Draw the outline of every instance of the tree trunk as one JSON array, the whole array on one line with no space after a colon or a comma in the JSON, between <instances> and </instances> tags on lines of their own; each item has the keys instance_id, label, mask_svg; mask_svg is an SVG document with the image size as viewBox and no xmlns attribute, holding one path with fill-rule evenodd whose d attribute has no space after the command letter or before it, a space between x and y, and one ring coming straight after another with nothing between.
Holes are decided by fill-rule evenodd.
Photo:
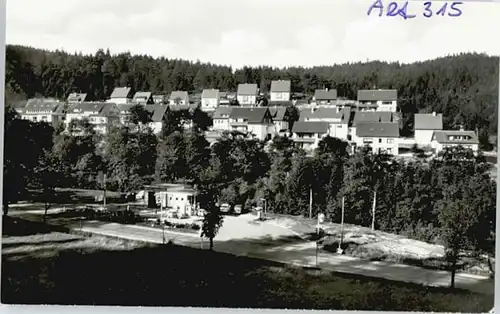
<instances>
[{"instance_id":1,"label":"tree trunk","mask_svg":"<svg viewBox=\"0 0 500 314\"><path fill-rule=\"evenodd\" d=\"M451 277L451 281L450 288L453 289L455 288L455 284L456 268L457 263L456 259L452 262Z\"/></svg>"},{"instance_id":2,"label":"tree trunk","mask_svg":"<svg viewBox=\"0 0 500 314\"><path fill-rule=\"evenodd\" d=\"M489 269L491 274L490 275L491 278L493 278L495 273L495 270L491 261L491 257L490 254L487 254L487 261Z\"/></svg>"},{"instance_id":3,"label":"tree trunk","mask_svg":"<svg viewBox=\"0 0 500 314\"><path fill-rule=\"evenodd\" d=\"M213 237L210 237L209 239L210 245L209 250L212 251L213 251L213 247L214 245L213 241Z\"/></svg>"},{"instance_id":4,"label":"tree trunk","mask_svg":"<svg viewBox=\"0 0 500 314\"><path fill-rule=\"evenodd\" d=\"M48 209L50 208L50 204L46 203L45 204L45 209L43 219L44 224L46 221Z\"/></svg>"}]
</instances>

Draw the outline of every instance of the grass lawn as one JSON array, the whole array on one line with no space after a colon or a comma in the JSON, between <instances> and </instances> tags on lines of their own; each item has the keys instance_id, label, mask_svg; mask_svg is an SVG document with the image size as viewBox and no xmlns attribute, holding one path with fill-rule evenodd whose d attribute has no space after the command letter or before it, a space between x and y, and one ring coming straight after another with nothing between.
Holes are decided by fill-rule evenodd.
<instances>
[{"instance_id":1,"label":"grass lawn","mask_svg":"<svg viewBox=\"0 0 500 314\"><path fill-rule=\"evenodd\" d=\"M147 245L136 242L99 237L86 238L54 232L31 222L25 227L22 235L12 232L24 224L24 220L8 218L4 222L4 233L2 253L2 303L43 304L59 304L153 306L178 306L322 309L466 312L487 312L493 307L493 296L457 290L453 292L443 288L431 288L417 285L307 269L287 267L277 263L171 245L161 246Z\"/></svg>"}]
</instances>

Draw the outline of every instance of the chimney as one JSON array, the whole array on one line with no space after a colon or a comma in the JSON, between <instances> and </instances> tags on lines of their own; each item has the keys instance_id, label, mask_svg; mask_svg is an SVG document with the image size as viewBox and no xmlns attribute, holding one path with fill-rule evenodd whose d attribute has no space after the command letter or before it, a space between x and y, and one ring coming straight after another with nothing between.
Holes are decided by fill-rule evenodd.
<instances>
[{"instance_id":1,"label":"chimney","mask_svg":"<svg viewBox=\"0 0 500 314\"><path fill-rule=\"evenodd\" d=\"M432 112L432 115L435 116L436 116L436 112Z\"/></svg>"}]
</instances>

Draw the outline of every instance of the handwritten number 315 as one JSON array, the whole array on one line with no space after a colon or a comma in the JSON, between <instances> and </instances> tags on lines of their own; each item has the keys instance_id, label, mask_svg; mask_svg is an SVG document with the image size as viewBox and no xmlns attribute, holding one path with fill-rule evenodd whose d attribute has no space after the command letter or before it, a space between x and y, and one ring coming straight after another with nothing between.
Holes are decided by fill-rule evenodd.
<instances>
[{"instance_id":1,"label":"handwritten number 315","mask_svg":"<svg viewBox=\"0 0 500 314\"><path fill-rule=\"evenodd\" d=\"M448 11L448 16L453 17L461 16L462 12L457 6L463 3L459 2L453 2L452 4L451 2L449 13ZM431 4L433 3L429 1L424 3L424 9L423 16L429 18L431 17L433 13L431 9ZM447 10L447 5L449 4L445 1L444 5L434 14L444 16Z\"/></svg>"}]
</instances>

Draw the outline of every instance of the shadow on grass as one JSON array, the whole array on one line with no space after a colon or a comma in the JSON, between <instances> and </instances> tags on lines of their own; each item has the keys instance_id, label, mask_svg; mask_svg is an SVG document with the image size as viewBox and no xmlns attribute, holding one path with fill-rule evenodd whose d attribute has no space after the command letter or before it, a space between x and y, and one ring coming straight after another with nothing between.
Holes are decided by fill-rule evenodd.
<instances>
[{"instance_id":1,"label":"shadow on grass","mask_svg":"<svg viewBox=\"0 0 500 314\"><path fill-rule=\"evenodd\" d=\"M2 232L3 236L27 236L37 234L46 234L52 232L69 232L69 228L65 226L59 225L60 226L53 225L49 225L41 223L40 222L17 218L16 217L2 216Z\"/></svg>"},{"instance_id":2,"label":"shadow on grass","mask_svg":"<svg viewBox=\"0 0 500 314\"><path fill-rule=\"evenodd\" d=\"M56 193L54 197L54 204L80 204L84 203L88 204L95 203L102 203L102 201L96 201L96 196L100 196L104 193L102 191L94 190L63 189L62 189L56 189ZM24 197L27 202L39 202L43 204L44 200L40 191L31 191ZM118 204L127 202L125 198L121 197L120 193L114 192L108 192L106 200L109 203L118 203Z\"/></svg>"},{"instance_id":3,"label":"shadow on grass","mask_svg":"<svg viewBox=\"0 0 500 314\"><path fill-rule=\"evenodd\" d=\"M21 241L9 242L5 243L4 240L2 244L2 249L12 248L21 246L25 245L38 246L65 244L75 242L81 241L82 240L77 238L74 238L70 239L61 239L41 240L37 241L37 240L30 241L30 240Z\"/></svg>"}]
</instances>

